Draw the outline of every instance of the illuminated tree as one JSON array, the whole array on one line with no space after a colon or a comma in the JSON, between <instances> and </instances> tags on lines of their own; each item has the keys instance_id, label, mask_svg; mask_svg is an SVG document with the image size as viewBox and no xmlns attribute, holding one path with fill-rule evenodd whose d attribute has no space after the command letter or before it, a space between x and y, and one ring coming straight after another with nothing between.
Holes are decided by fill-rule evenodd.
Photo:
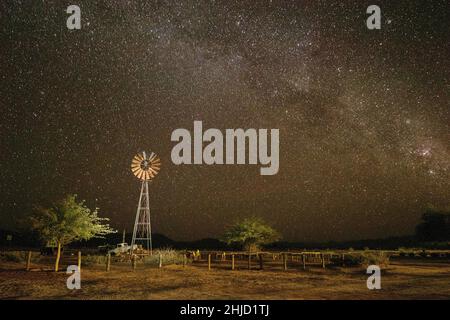
<instances>
[{"instance_id":1,"label":"illuminated tree","mask_svg":"<svg viewBox=\"0 0 450 320\"><path fill-rule=\"evenodd\" d=\"M243 249L250 251L254 251L258 250L260 246L266 244L274 242L280 239L279 233L261 219L253 217L254 218L248 218L235 224L227 229L222 239L229 244L237 244L241 245Z\"/></svg>"},{"instance_id":2,"label":"illuminated tree","mask_svg":"<svg viewBox=\"0 0 450 320\"><path fill-rule=\"evenodd\" d=\"M101 238L105 235L116 232L107 224L102 224L102 221L108 221L108 218L102 218L98 217L98 207L93 211L86 207L83 201L77 202L76 195L68 195L62 200L55 203L49 208L38 207L30 218L31 228L38 233L43 240L49 242L54 242L57 246L57 255L55 265L55 271L58 271L62 247L74 241L83 240L87 240L97 236Z\"/></svg>"}]
</instances>

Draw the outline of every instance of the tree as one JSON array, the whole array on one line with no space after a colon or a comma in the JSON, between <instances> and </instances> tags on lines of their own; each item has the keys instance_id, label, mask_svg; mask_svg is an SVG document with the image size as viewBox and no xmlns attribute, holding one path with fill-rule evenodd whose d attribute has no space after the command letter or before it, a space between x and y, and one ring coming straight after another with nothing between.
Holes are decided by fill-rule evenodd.
<instances>
[{"instance_id":1,"label":"tree","mask_svg":"<svg viewBox=\"0 0 450 320\"><path fill-rule=\"evenodd\" d=\"M450 240L450 212L435 210L437 209L429 208L422 216L422 221L416 228L416 236L418 240L423 241L446 241Z\"/></svg>"},{"instance_id":2,"label":"tree","mask_svg":"<svg viewBox=\"0 0 450 320\"><path fill-rule=\"evenodd\" d=\"M102 237L108 234L118 232L110 228L109 224L102 224L102 221L109 221L109 218L101 218L97 216L98 208L92 211L84 205L85 201L78 202L75 195L68 195L63 200L56 202L49 208L38 207L30 218L31 228L38 233L41 239L48 242L54 242L57 246L57 255L55 265L55 271L58 271L62 247L74 241L81 240L88 240L94 237Z\"/></svg>"},{"instance_id":3,"label":"tree","mask_svg":"<svg viewBox=\"0 0 450 320\"><path fill-rule=\"evenodd\" d=\"M234 224L234 225L227 229L222 239L229 244L238 244L242 246L245 250L251 251L255 251L262 245L266 244L271 243L280 239L279 233L261 219L254 217L252 218L247 218L241 221Z\"/></svg>"}]
</instances>

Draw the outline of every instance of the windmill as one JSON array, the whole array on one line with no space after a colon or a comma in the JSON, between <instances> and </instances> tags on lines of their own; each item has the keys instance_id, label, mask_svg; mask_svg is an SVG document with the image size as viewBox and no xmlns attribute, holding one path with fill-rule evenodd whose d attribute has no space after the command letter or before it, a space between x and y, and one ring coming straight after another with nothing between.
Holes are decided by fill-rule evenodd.
<instances>
[{"instance_id":1,"label":"windmill","mask_svg":"<svg viewBox=\"0 0 450 320\"><path fill-rule=\"evenodd\" d=\"M142 153L138 153L133 159L131 165L131 170L136 177L142 181L141 189L134 227L131 245L131 254L133 253L134 245L139 242L146 245L147 252L152 253L151 224L148 186L149 182L156 176L160 169L161 163L159 158L155 153L151 152L149 157L144 150Z\"/></svg>"}]
</instances>

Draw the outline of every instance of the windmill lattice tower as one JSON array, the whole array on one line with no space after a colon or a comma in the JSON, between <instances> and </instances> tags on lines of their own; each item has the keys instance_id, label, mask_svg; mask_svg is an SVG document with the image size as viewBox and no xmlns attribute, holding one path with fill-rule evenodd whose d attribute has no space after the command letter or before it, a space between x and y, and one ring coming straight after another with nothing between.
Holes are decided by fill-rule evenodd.
<instances>
[{"instance_id":1,"label":"windmill lattice tower","mask_svg":"<svg viewBox=\"0 0 450 320\"><path fill-rule=\"evenodd\" d=\"M138 153L133 159L131 165L131 170L136 177L142 181L141 190L136 215L132 238L130 255L133 254L135 244L141 243L150 254L152 254L151 223L150 212L149 189L149 182L156 176L160 169L161 163L159 158L155 153L151 152L149 157L144 150L142 153Z\"/></svg>"}]
</instances>

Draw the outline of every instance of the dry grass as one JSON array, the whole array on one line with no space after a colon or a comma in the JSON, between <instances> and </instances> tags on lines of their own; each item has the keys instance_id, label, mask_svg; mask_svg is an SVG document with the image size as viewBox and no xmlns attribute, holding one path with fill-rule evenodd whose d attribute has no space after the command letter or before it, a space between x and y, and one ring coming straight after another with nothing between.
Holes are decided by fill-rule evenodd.
<instances>
[{"instance_id":1,"label":"dry grass","mask_svg":"<svg viewBox=\"0 0 450 320\"><path fill-rule=\"evenodd\" d=\"M137 270L132 271L129 265L113 265L110 273L105 272L103 266L87 266L82 269L81 290L67 290L66 285L67 275L63 272L57 273L41 270L39 265L34 265L34 271L23 271L23 264L12 262L3 262L0 266L0 298L5 299L450 299L450 263L418 263L414 264L398 263L382 270L382 290L368 290L366 286L367 276L362 268L343 268L323 269L315 267L305 270L272 271L264 270L238 270L214 269L209 271L203 266L168 266L161 269L138 265Z\"/></svg>"}]
</instances>

